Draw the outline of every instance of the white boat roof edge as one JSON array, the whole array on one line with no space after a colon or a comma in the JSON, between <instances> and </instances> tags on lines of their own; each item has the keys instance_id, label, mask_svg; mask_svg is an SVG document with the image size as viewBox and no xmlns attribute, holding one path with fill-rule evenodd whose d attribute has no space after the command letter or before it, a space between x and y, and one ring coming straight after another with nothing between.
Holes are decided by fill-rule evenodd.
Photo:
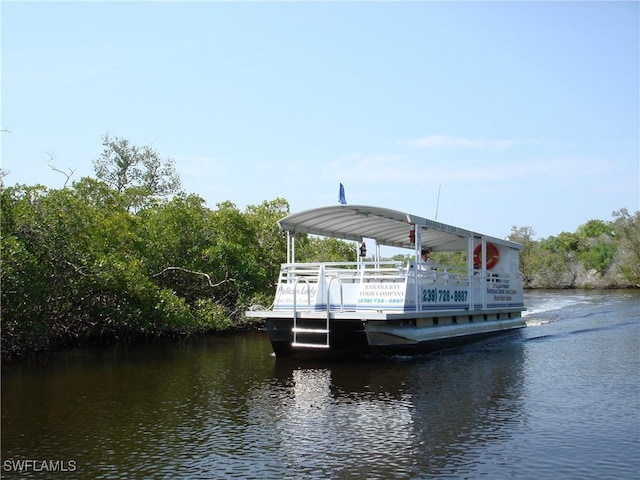
<instances>
[{"instance_id":1,"label":"white boat roof edge","mask_svg":"<svg viewBox=\"0 0 640 480\"><path fill-rule=\"evenodd\" d=\"M372 238L380 245L411 249L416 248L410 242L409 232L412 224L421 229L420 236L422 246L434 251L465 251L468 247L468 239L473 238L479 240L484 239L488 242L519 250L523 248L521 244L457 227L392 209L362 205L340 204L309 209L292 214L277 221L283 232L304 233L355 241L362 241L366 238Z\"/></svg>"}]
</instances>

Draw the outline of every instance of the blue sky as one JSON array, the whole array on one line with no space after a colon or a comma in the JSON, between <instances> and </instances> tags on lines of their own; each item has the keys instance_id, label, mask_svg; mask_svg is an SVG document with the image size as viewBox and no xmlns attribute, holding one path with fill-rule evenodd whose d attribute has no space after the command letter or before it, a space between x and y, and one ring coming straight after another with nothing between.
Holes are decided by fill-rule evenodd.
<instances>
[{"instance_id":1,"label":"blue sky","mask_svg":"<svg viewBox=\"0 0 640 480\"><path fill-rule=\"evenodd\" d=\"M639 84L639 2L116 2L1 2L2 29L2 130L2 169L9 172L4 184L26 183L61 188L66 178L47 166L51 154L60 170L75 169L73 179L94 174L92 160L100 156L104 133L124 138L137 145L151 145L164 157L173 157L185 191L202 196L210 207L228 199L242 208L280 197L289 200L292 212L338 202L339 182L345 185L347 203L386 206L434 219L437 207L439 221L501 237L507 236L513 226L531 226L539 238L573 230L592 218L610 220L613 211L624 207L635 213L640 207Z\"/></svg>"}]
</instances>

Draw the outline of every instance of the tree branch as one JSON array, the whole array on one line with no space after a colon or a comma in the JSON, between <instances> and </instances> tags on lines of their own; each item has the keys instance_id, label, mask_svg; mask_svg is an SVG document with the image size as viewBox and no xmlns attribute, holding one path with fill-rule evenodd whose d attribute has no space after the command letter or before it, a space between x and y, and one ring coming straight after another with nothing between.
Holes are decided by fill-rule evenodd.
<instances>
[{"instance_id":1,"label":"tree branch","mask_svg":"<svg viewBox=\"0 0 640 480\"><path fill-rule=\"evenodd\" d=\"M77 266L70 262L69 261L65 261L65 263L72 267L77 273L83 276L87 276L88 274L82 271L82 268L77 267Z\"/></svg>"},{"instance_id":2,"label":"tree branch","mask_svg":"<svg viewBox=\"0 0 640 480\"><path fill-rule=\"evenodd\" d=\"M181 267L175 267L171 266L165 268L161 271L157 273L152 275L152 277L156 277L161 275L168 271L173 270L181 271L183 272L201 276L205 277L210 287L214 288L219 286L225 283L230 281L235 283L235 279L231 278L226 278L216 284L212 283L211 277L206 273L189 270Z\"/></svg>"},{"instance_id":3,"label":"tree branch","mask_svg":"<svg viewBox=\"0 0 640 480\"><path fill-rule=\"evenodd\" d=\"M73 169L69 168L70 173L67 173L63 171L56 168L55 168L54 164L55 160L55 156L51 153L48 153L49 157L48 166L54 171L62 174L66 176L66 180L64 184L63 188L66 188L67 184L72 176L75 172L75 169Z\"/></svg>"}]
</instances>

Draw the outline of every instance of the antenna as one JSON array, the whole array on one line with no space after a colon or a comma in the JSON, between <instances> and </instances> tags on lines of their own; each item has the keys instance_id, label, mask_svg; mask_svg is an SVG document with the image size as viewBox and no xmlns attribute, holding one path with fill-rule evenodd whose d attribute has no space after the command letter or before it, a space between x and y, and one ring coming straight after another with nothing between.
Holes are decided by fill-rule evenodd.
<instances>
[{"instance_id":1,"label":"antenna","mask_svg":"<svg viewBox=\"0 0 640 480\"><path fill-rule=\"evenodd\" d=\"M441 184L439 184L438 194L437 199L436 211L435 215L435 219L437 222L438 214L439 204L440 198Z\"/></svg>"}]
</instances>

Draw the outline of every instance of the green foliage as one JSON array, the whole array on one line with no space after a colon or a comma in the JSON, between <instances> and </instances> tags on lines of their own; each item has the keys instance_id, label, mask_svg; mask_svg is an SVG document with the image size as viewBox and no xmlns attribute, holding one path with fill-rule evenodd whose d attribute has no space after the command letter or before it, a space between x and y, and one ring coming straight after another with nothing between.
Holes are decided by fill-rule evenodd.
<instances>
[{"instance_id":1,"label":"green foliage","mask_svg":"<svg viewBox=\"0 0 640 480\"><path fill-rule=\"evenodd\" d=\"M612 224L613 236L617 241L618 246L615 267L625 281L640 287L640 211L636 212L632 216L626 209L622 209L613 213L614 220Z\"/></svg>"},{"instance_id":2,"label":"green foliage","mask_svg":"<svg viewBox=\"0 0 640 480\"><path fill-rule=\"evenodd\" d=\"M195 317L195 324L200 331L216 330L219 331L229 329L233 324L231 319L227 314L224 308L217 304L211 299L201 299L196 302Z\"/></svg>"},{"instance_id":3,"label":"green foliage","mask_svg":"<svg viewBox=\"0 0 640 480\"><path fill-rule=\"evenodd\" d=\"M455 266L463 268L466 268L467 264L467 254L463 252L434 252L430 255L434 262L438 264Z\"/></svg>"},{"instance_id":4,"label":"green foliage","mask_svg":"<svg viewBox=\"0 0 640 480\"><path fill-rule=\"evenodd\" d=\"M520 251L519 262L520 273L522 274L525 284L531 281L531 273L533 270L534 256L533 252L534 246L533 238L535 233L531 226L523 227L512 226L511 231L507 238L509 240L523 245L523 249Z\"/></svg>"},{"instance_id":5,"label":"green foliage","mask_svg":"<svg viewBox=\"0 0 640 480\"><path fill-rule=\"evenodd\" d=\"M288 202L280 197L272 201L265 201L257 206L248 206L245 211L246 219L255 231L254 243L251 247L256 250L255 260L257 269L255 281L259 283L255 287L255 294L260 295L267 291L271 294L271 289L275 288L280 265L286 261L286 240L278 226L277 221L290 214L290 208Z\"/></svg>"},{"instance_id":6,"label":"green foliage","mask_svg":"<svg viewBox=\"0 0 640 480\"><path fill-rule=\"evenodd\" d=\"M571 255L563 250L559 250L543 242L532 242L528 253L524 276L525 284L532 287L559 288L575 287L575 281L576 277L572 270L572 266Z\"/></svg>"},{"instance_id":7,"label":"green foliage","mask_svg":"<svg viewBox=\"0 0 640 480\"><path fill-rule=\"evenodd\" d=\"M609 239L601 238L593 242L591 242L586 246L584 250L580 251L578 257L587 270L595 270L601 274L604 275L612 264L615 258L616 252L616 248Z\"/></svg>"},{"instance_id":8,"label":"green foliage","mask_svg":"<svg viewBox=\"0 0 640 480\"><path fill-rule=\"evenodd\" d=\"M576 232L576 236L579 238L598 238L604 235L608 236L612 235L613 231L612 226L605 222L601 220L590 220L585 224L579 226Z\"/></svg>"},{"instance_id":9,"label":"green foliage","mask_svg":"<svg viewBox=\"0 0 640 480\"><path fill-rule=\"evenodd\" d=\"M297 239L296 246L297 250L296 255L297 260L301 262L316 262L320 261L331 262L355 262L357 257L356 248L353 243L333 238L320 238L306 235L302 235Z\"/></svg>"},{"instance_id":10,"label":"green foliage","mask_svg":"<svg viewBox=\"0 0 640 480\"><path fill-rule=\"evenodd\" d=\"M5 357L73 343L173 334L183 335L225 329L245 323L244 310L249 303L271 297L273 284L284 255L284 241L275 222L288 213L288 203L280 199L240 211L230 202L221 203L216 210L209 209L202 198L194 195L179 194L171 199L147 199L143 208L132 214L126 191L121 192L99 180L84 178L69 188L53 191L42 187L15 186L3 189L0 198L2 206L2 266L0 273L2 284L2 352Z\"/></svg>"},{"instance_id":11,"label":"green foliage","mask_svg":"<svg viewBox=\"0 0 640 480\"><path fill-rule=\"evenodd\" d=\"M134 209L142 208L150 198L167 196L178 192L180 188L180 180L175 170L175 162L171 159L162 160L156 150L149 146L140 147L130 144L128 140L106 134L103 138L103 152L100 157L93 162L97 178L122 195L128 206Z\"/></svg>"},{"instance_id":12,"label":"green foliage","mask_svg":"<svg viewBox=\"0 0 640 480\"><path fill-rule=\"evenodd\" d=\"M552 252L577 252L580 246L580 239L577 234L573 233L562 232L557 237L553 236L547 238L540 241L540 245L545 249Z\"/></svg>"},{"instance_id":13,"label":"green foliage","mask_svg":"<svg viewBox=\"0 0 640 480\"><path fill-rule=\"evenodd\" d=\"M431 252L428 260L436 264L458 267L463 269L467 269L467 256L466 252ZM392 260L404 263L414 261L414 254L397 254L392 257Z\"/></svg>"},{"instance_id":14,"label":"green foliage","mask_svg":"<svg viewBox=\"0 0 640 480\"><path fill-rule=\"evenodd\" d=\"M524 244L525 248L521 256L521 269L526 285L534 287L556 288L623 287L640 285L640 212L630 215L626 209L613 213L614 221L591 220L577 228L575 233L562 232L558 235L535 241L516 234L511 238Z\"/></svg>"}]
</instances>

